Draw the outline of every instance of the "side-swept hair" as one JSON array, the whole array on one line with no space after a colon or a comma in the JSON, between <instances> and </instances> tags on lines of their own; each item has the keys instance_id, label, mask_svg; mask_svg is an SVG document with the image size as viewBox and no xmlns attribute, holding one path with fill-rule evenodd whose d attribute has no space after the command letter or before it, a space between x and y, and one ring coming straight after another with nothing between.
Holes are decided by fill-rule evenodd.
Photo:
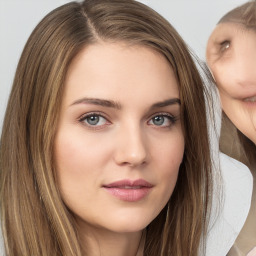
<instances>
[{"instance_id":1,"label":"side-swept hair","mask_svg":"<svg viewBox=\"0 0 256 256\"><path fill-rule=\"evenodd\" d=\"M200 240L206 229L206 218L211 196L211 165L206 116L204 85L192 58L183 40L172 26L162 17L147 6L132 0L86 0L81 3L73 2L62 6L49 13L38 25L29 38L21 56L17 69L5 116L1 139L0 158L1 218L7 256L27 255L40 256L45 255L80 256L81 251L74 218L63 203L56 182L53 148L64 87L65 76L72 60L83 48L100 40L111 42L123 42L148 47L157 51L164 55L173 69L178 81L181 101L181 118L185 139L185 151L176 186L168 203L159 215L147 228L145 255L154 255L197 256Z\"/></svg>"}]
</instances>

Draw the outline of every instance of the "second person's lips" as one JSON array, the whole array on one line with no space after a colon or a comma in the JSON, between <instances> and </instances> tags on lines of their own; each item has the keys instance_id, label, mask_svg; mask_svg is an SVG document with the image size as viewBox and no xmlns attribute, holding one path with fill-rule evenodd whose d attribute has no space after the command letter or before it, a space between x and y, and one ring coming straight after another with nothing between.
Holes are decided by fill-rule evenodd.
<instances>
[{"instance_id":1,"label":"second person's lips","mask_svg":"<svg viewBox=\"0 0 256 256\"><path fill-rule=\"evenodd\" d=\"M246 102L256 102L256 96L251 96L253 97L248 97L243 100Z\"/></svg>"}]
</instances>

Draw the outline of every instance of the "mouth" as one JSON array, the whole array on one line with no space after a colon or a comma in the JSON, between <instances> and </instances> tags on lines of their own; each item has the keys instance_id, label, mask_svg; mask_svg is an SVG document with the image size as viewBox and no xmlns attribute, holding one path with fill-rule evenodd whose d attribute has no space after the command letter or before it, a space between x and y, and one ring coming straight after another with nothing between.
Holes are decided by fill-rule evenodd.
<instances>
[{"instance_id":1,"label":"mouth","mask_svg":"<svg viewBox=\"0 0 256 256\"><path fill-rule=\"evenodd\" d=\"M244 101L245 102L251 103L255 103L256 101L256 96L252 96L252 97L245 98Z\"/></svg>"},{"instance_id":2,"label":"mouth","mask_svg":"<svg viewBox=\"0 0 256 256\"><path fill-rule=\"evenodd\" d=\"M103 188L109 193L113 196L123 201L132 202L134 202L139 201L143 199L149 194L153 187L153 185L146 181L142 179L141 179L133 181L129 180L122 180L114 182L109 184L103 185Z\"/></svg>"}]
</instances>

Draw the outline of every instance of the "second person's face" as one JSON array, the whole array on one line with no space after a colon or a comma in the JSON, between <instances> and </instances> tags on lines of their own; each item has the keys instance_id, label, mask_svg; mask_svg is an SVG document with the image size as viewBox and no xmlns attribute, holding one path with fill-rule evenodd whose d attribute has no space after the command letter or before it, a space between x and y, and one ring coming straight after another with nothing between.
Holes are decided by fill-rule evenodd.
<instances>
[{"instance_id":1,"label":"second person's face","mask_svg":"<svg viewBox=\"0 0 256 256\"><path fill-rule=\"evenodd\" d=\"M256 144L256 35L255 31L246 29L246 28L239 24L229 22L218 24L209 39L207 47L207 62L212 72L218 87L220 94L222 105L224 111L237 128L251 140Z\"/></svg>"},{"instance_id":2,"label":"second person's face","mask_svg":"<svg viewBox=\"0 0 256 256\"><path fill-rule=\"evenodd\" d=\"M160 54L148 48L140 46L128 46L123 44L100 43L86 47L75 59L69 69L66 80L64 97L61 109L60 118L55 144L55 157L57 168L57 177L62 197L66 205L75 215L80 227L88 230L88 226L95 229L121 233L126 232L138 232L145 228L161 211L169 199L175 186L184 150L184 138L180 121L180 108L178 84L172 69L166 59Z\"/></svg>"}]
</instances>

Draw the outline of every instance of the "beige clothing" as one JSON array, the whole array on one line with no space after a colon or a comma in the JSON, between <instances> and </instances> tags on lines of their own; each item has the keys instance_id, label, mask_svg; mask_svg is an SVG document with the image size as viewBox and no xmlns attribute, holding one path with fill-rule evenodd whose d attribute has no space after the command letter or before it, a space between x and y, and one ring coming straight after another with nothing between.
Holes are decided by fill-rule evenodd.
<instances>
[{"instance_id":1,"label":"beige clothing","mask_svg":"<svg viewBox=\"0 0 256 256\"><path fill-rule=\"evenodd\" d=\"M210 225L206 243L206 252L198 254L201 256L225 256L227 254L234 243L244 224L250 208L253 184L251 172L245 165L226 155L220 154L221 179L215 178L215 188L213 198L213 209L210 221ZM221 192L218 188L223 188L222 194Z\"/></svg>"},{"instance_id":2,"label":"beige clothing","mask_svg":"<svg viewBox=\"0 0 256 256\"><path fill-rule=\"evenodd\" d=\"M248 216L245 223L234 244L227 255L228 256L246 256L252 249L252 248L256 247L256 180L254 176L254 187L251 206ZM256 250L253 250L255 251L250 253L250 256L256 256Z\"/></svg>"},{"instance_id":3,"label":"beige clothing","mask_svg":"<svg viewBox=\"0 0 256 256\"><path fill-rule=\"evenodd\" d=\"M246 256L256 245L256 178L255 145L244 137L243 142L240 142L239 136L241 136L235 127L225 114L223 116L220 142L221 151L225 152L228 155L242 162L248 166L251 171L254 180L252 197L250 210L247 217L246 221L242 229L232 247L226 256ZM256 256L255 250L248 255L250 256ZM244 150L243 145L246 145Z\"/></svg>"}]
</instances>

